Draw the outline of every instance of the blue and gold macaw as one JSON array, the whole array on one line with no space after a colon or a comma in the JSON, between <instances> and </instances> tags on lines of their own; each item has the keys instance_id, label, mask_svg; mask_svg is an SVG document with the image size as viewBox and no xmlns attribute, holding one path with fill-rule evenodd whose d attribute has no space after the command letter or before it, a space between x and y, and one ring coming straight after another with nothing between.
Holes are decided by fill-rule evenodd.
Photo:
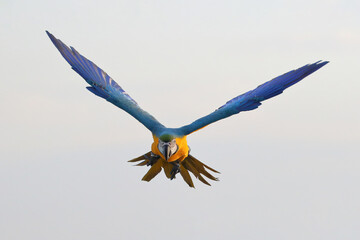
<instances>
[{"instance_id":1,"label":"blue and gold macaw","mask_svg":"<svg viewBox=\"0 0 360 240\"><path fill-rule=\"evenodd\" d=\"M319 61L286 73L267 82L259 86L253 90L249 91L234 98L208 115L197 120L192 123L179 128L168 128L163 125L151 115L145 111L105 72L92 62L80 54L72 47L68 47L61 41L46 31L52 42L72 68L75 71L90 85L87 89L96 95L104 99L122 109L131 115L151 131L154 141L151 146L151 151L128 162L136 162L141 161L137 166L151 166L149 170L141 180L150 181L163 169L167 178L173 179L178 172L190 187L194 187L189 171L197 178L205 184L210 185L204 177L214 180L219 180L208 172L208 170L219 173L190 155L190 149L187 143L187 135L188 135L216 121L226 118L243 111L253 110L259 107L262 101L271 98L280 94L286 89L322 67L328 63L328 61Z\"/></svg>"}]
</instances>

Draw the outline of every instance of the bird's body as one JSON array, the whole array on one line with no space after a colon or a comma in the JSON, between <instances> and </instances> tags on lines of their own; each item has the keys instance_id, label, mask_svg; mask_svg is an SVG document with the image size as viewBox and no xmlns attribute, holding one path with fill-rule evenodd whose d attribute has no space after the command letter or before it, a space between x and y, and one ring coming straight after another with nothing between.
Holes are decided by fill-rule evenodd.
<instances>
[{"instance_id":1,"label":"bird's body","mask_svg":"<svg viewBox=\"0 0 360 240\"><path fill-rule=\"evenodd\" d=\"M177 161L182 162L188 155L190 150L188 145L187 142L186 136L177 136L169 134L165 134L161 136L160 137L160 138L155 135L153 135L154 142L152 143L151 147L151 151L155 154L159 156L161 156L161 158L165 159L165 156L159 151L158 146L160 141L167 142L166 140L169 139L170 142L173 138L175 140L176 144L178 147L177 151L167 159L168 162L172 162ZM165 140L160 140L163 139Z\"/></svg>"},{"instance_id":2,"label":"bird's body","mask_svg":"<svg viewBox=\"0 0 360 240\"><path fill-rule=\"evenodd\" d=\"M169 179L173 179L178 172L189 185L189 186L194 187L193 183L188 171L192 172L199 180L206 184L211 185L205 180L204 176L212 180L218 180L207 171L208 170L218 173L217 171L209 167L190 155L190 149L187 142L187 136L192 133L212 123L243 111L247 111L255 109L260 106L262 101L281 94L285 89L291 86L317 70L329 62L319 61L315 63L306 65L298 69L291 71L273 79L259 86L253 90L247 92L232 99L208 115L197 120L192 123L179 128L167 128L158 121L151 115L139 107L139 105L107 74L93 63L80 54L72 47L68 47L58 39L48 32L47 33L51 40L65 59L72 67L72 69L82 76L90 86L86 88L96 95L112 103L125 111L131 115L146 127L152 133L154 141L151 146L151 151L141 156L129 161L134 162L143 161L136 165L140 166L147 165L151 167L142 180L149 181L159 173L162 168Z\"/></svg>"}]
</instances>

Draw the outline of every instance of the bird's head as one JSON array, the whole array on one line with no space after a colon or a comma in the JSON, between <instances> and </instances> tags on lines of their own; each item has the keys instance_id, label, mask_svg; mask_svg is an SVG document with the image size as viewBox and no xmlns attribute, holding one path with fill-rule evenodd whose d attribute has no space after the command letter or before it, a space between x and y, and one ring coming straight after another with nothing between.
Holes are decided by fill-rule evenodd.
<instances>
[{"instance_id":1,"label":"bird's head","mask_svg":"<svg viewBox=\"0 0 360 240\"><path fill-rule=\"evenodd\" d=\"M178 145L176 143L176 139L173 139L169 141L162 141L160 138L157 147L160 152L164 157L167 162L169 158L176 153L178 149Z\"/></svg>"},{"instance_id":2,"label":"bird's head","mask_svg":"<svg viewBox=\"0 0 360 240\"><path fill-rule=\"evenodd\" d=\"M160 152L163 156L166 161L168 161L168 159L177 152L178 148L178 146L176 142L176 138L174 136L167 134L163 134L165 135L160 136L158 142L157 147Z\"/></svg>"},{"instance_id":3,"label":"bird's head","mask_svg":"<svg viewBox=\"0 0 360 240\"><path fill-rule=\"evenodd\" d=\"M186 140L186 136L182 137L176 137L171 135L165 134L167 135L162 135L158 138L159 137L154 136L154 142L152 146L152 150L155 154L159 155L166 161L170 162L175 161L181 159L186 156L187 156L189 148L188 148Z\"/></svg>"}]
</instances>

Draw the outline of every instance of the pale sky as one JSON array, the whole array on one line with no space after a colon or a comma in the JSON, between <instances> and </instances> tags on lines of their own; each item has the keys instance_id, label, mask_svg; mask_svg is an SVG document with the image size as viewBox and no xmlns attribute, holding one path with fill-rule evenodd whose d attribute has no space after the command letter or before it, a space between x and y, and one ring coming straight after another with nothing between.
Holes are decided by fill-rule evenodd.
<instances>
[{"instance_id":1,"label":"pale sky","mask_svg":"<svg viewBox=\"0 0 360 240\"><path fill-rule=\"evenodd\" d=\"M0 2L0 64L2 72L0 94L0 239L53 240L92 239L208 239L291 240L310 239L360 239L360 124L359 95L360 31L360 1L143 1L39 1L5 1ZM189 188L180 177L170 182L162 173L149 183L140 181L148 168L134 166L126 161L150 151L152 134L128 114L87 91L85 81L70 68L45 34L46 29L98 65L120 84L143 108L168 127L183 126L211 112L232 98L288 71L319 60L329 60L329 64L275 98L268 100L257 110L236 115L211 125L189 136L188 141L193 155L208 165L220 171L219 180L208 187L193 178L196 189Z\"/></svg>"}]
</instances>

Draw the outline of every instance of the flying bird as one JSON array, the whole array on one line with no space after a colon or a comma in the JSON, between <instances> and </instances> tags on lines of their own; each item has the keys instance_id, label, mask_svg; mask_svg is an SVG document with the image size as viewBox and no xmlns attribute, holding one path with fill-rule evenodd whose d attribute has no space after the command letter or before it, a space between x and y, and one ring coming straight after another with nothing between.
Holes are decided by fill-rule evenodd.
<instances>
[{"instance_id":1,"label":"flying bird","mask_svg":"<svg viewBox=\"0 0 360 240\"><path fill-rule=\"evenodd\" d=\"M106 73L99 67L76 51L73 47L69 47L46 30L47 34L55 46L70 65L74 71L84 78L89 85L87 89L94 94L104 99L122 109L128 113L145 126L152 134L154 140L151 146L152 150L139 157L131 160L128 162L139 162L137 166L149 166L150 168L141 180L150 181L163 169L167 178L172 180L179 173L190 187L194 187L189 171L198 179L204 183L210 185L205 177L215 181L219 180L208 171L219 173L219 172L201 162L190 154L190 148L187 143L187 136L192 133L210 124L238 113L244 111L254 110L260 106L262 101L269 99L280 94L286 89L322 67L328 63L328 61L319 61L312 64L308 64L295 70L290 71L267 82L252 90L238 96L230 100L210 114L198 119L190 124L177 128L170 128L166 127L157 120L150 114L142 109L133 98L132 98Z\"/></svg>"}]
</instances>

